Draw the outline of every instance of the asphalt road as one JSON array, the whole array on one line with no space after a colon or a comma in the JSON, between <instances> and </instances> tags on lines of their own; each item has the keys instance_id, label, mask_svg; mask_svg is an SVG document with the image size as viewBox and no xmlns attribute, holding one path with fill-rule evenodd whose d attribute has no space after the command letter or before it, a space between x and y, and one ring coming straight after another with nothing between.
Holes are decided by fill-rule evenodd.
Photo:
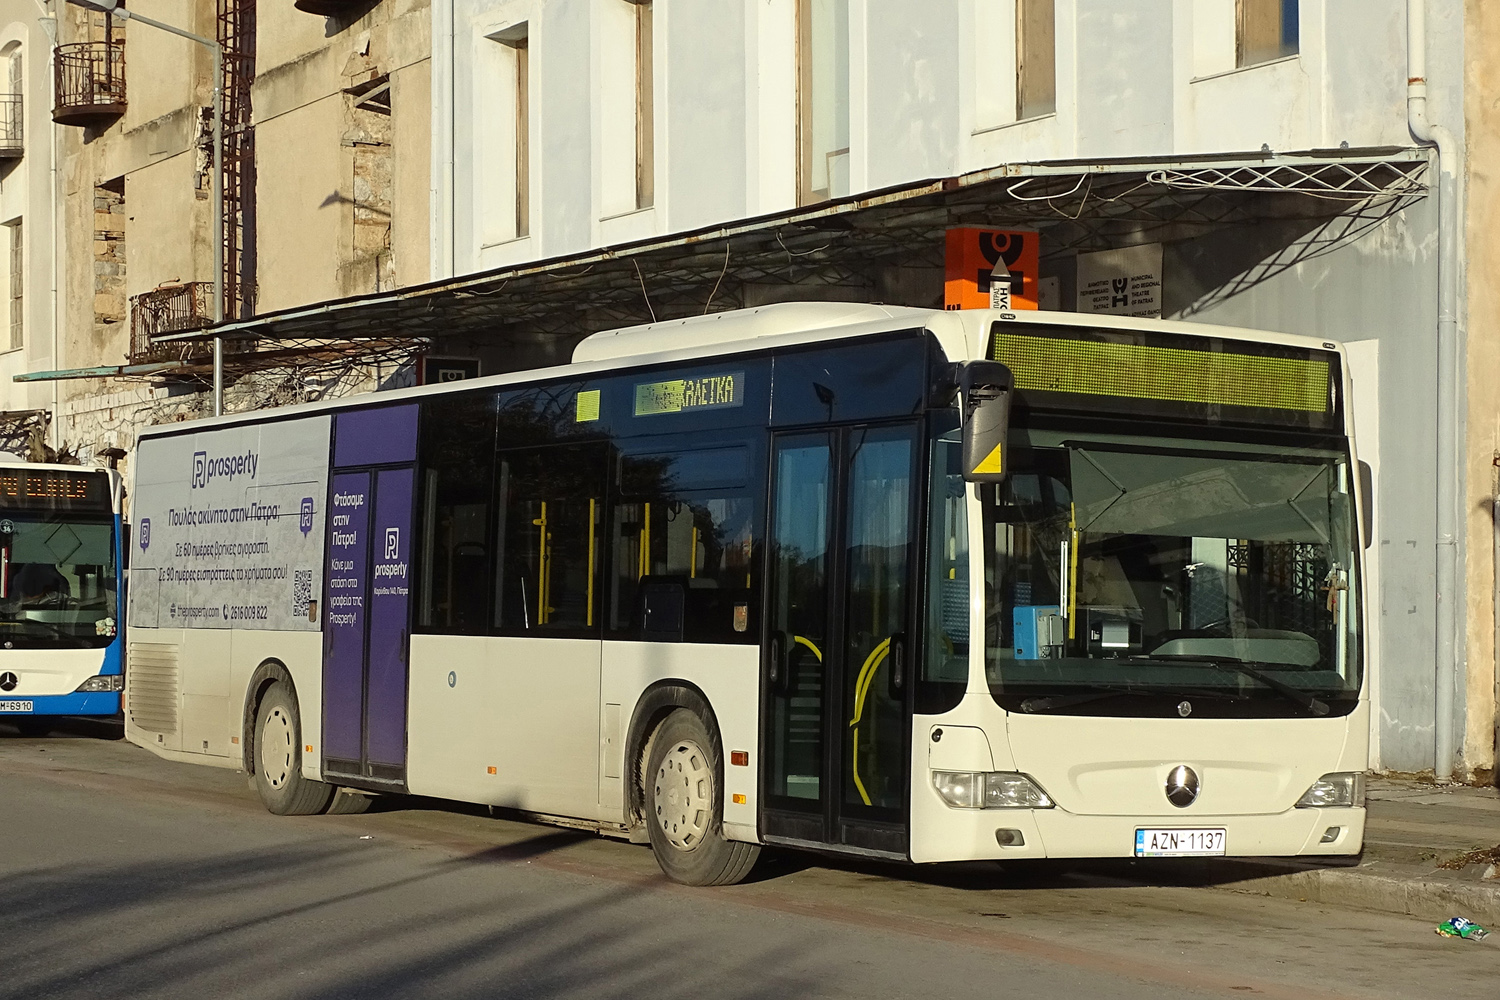
<instances>
[{"instance_id":1,"label":"asphalt road","mask_svg":"<svg viewBox=\"0 0 1500 1000\"><path fill-rule=\"evenodd\" d=\"M242 774L165 762L92 724L29 740L0 723L0 998L108 997L217 998L698 998L845 997L878 1000L907 997L1480 997L1495 998L1500 943L1441 940L1428 922L1250 896L1214 888L1132 884L1115 872L973 865L925 867L849 865L797 854L769 857L743 886L691 890L665 881L646 848L418 800L387 800L380 811L354 817L278 818L264 812Z\"/></svg>"}]
</instances>

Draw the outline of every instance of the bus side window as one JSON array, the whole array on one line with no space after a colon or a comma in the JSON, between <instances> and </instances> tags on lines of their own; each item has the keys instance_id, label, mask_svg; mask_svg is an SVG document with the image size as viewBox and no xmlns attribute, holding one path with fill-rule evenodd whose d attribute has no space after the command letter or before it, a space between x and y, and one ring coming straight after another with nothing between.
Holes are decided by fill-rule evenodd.
<instances>
[{"instance_id":1,"label":"bus side window","mask_svg":"<svg viewBox=\"0 0 1500 1000\"><path fill-rule=\"evenodd\" d=\"M598 581L605 458L605 445L591 443L553 446L503 452L499 455L499 521L495 583L495 626L505 635L563 634L596 635L601 620Z\"/></svg>"},{"instance_id":2,"label":"bus side window","mask_svg":"<svg viewBox=\"0 0 1500 1000\"><path fill-rule=\"evenodd\" d=\"M422 629L445 634L478 635L487 631L488 582L492 575L491 538L495 452L495 398L490 394L433 401L424 406L422 453L423 461L419 482L422 516L417 625Z\"/></svg>"},{"instance_id":3,"label":"bus side window","mask_svg":"<svg viewBox=\"0 0 1500 1000\"><path fill-rule=\"evenodd\" d=\"M756 642L758 619L756 559L759 517L751 446L737 442L716 446L620 455L609 523L612 569L609 582L608 627L616 638L666 639L647 619L647 595L653 602L650 611L679 592L682 612L681 638L687 641L737 643Z\"/></svg>"}]
</instances>

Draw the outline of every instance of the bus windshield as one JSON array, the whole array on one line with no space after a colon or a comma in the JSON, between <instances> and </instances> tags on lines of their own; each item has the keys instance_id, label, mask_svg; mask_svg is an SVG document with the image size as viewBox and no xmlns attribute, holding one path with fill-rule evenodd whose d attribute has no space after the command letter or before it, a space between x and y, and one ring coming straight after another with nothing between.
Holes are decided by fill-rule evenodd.
<instances>
[{"instance_id":1,"label":"bus windshield","mask_svg":"<svg viewBox=\"0 0 1500 1000\"><path fill-rule=\"evenodd\" d=\"M115 544L113 520L107 515L36 511L0 511L0 639L7 648L71 648L107 646L117 631Z\"/></svg>"},{"instance_id":2,"label":"bus windshield","mask_svg":"<svg viewBox=\"0 0 1500 1000\"><path fill-rule=\"evenodd\" d=\"M1026 446L1016 448L1007 483L983 489L987 599L986 666L991 691L1006 709L1026 713L1248 717L1341 715L1353 709L1360 688L1355 523L1348 457L1340 450L1240 444L1151 436L1032 432Z\"/></svg>"}]
</instances>

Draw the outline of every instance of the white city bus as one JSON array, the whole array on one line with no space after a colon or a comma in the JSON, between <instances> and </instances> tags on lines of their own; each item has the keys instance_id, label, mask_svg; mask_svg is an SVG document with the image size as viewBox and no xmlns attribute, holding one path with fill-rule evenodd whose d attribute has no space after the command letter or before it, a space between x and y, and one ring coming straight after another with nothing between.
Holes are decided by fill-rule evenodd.
<instances>
[{"instance_id":1,"label":"white city bus","mask_svg":"<svg viewBox=\"0 0 1500 1000\"><path fill-rule=\"evenodd\" d=\"M44 733L58 717L115 717L119 715L123 680L123 639L120 633L120 476L110 469L26 462L7 456L0 460L0 718L28 735Z\"/></svg>"},{"instance_id":2,"label":"white city bus","mask_svg":"<svg viewBox=\"0 0 1500 1000\"><path fill-rule=\"evenodd\" d=\"M128 738L169 758L249 770L273 813L356 809L371 793L406 792L490 805L651 844L665 873L685 883L724 884L745 876L763 843L915 862L1046 857L1348 855L1362 848L1368 709L1362 677L1359 497L1344 360L1338 346L1284 335L1134 319L822 303L777 305L589 336L564 367L148 429L138 443L126 717Z\"/></svg>"}]
</instances>

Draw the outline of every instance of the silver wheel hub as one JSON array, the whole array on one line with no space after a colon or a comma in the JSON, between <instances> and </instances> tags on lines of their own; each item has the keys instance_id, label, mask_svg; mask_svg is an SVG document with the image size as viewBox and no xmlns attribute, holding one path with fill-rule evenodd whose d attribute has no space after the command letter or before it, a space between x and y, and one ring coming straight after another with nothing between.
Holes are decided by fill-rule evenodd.
<instances>
[{"instance_id":1,"label":"silver wheel hub","mask_svg":"<svg viewBox=\"0 0 1500 1000\"><path fill-rule=\"evenodd\" d=\"M713 775L706 755L697 744L691 741L678 741L665 755L655 776L653 802L656 817L662 831L673 846L681 850L695 849L706 836L713 799Z\"/></svg>"},{"instance_id":2,"label":"silver wheel hub","mask_svg":"<svg viewBox=\"0 0 1500 1000\"><path fill-rule=\"evenodd\" d=\"M291 775L295 756L294 729L290 718L282 708L276 706L268 714L260 734L260 758L261 772L270 786L279 789L287 783Z\"/></svg>"}]
</instances>

